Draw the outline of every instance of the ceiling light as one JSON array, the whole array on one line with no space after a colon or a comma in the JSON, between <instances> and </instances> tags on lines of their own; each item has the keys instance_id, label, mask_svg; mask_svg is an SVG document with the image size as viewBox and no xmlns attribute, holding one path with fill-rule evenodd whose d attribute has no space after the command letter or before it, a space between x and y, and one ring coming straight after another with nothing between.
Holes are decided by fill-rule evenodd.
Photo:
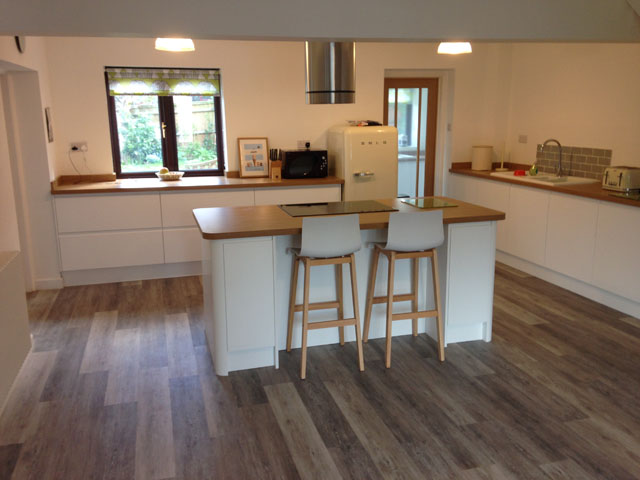
<instances>
[{"instance_id":1,"label":"ceiling light","mask_svg":"<svg viewBox=\"0 0 640 480\"><path fill-rule=\"evenodd\" d=\"M452 55L467 53L471 53L472 51L471 44L468 42L441 42L438 47L437 53L440 54L454 54Z\"/></svg>"},{"instance_id":2,"label":"ceiling light","mask_svg":"<svg viewBox=\"0 0 640 480\"><path fill-rule=\"evenodd\" d=\"M181 52L194 51L195 49L194 44L192 39L184 38L156 38L155 45L156 50L176 52Z\"/></svg>"}]
</instances>

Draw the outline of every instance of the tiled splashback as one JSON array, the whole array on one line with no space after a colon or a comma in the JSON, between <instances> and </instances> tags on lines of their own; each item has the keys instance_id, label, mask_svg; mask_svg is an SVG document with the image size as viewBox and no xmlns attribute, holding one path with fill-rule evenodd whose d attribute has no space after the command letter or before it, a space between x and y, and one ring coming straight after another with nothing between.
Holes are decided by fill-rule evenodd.
<instances>
[{"instance_id":1,"label":"tiled splashback","mask_svg":"<svg viewBox=\"0 0 640 480\"><path fill-rule=\"evenodd\" d=\"M611 164L612 150L567 146L562 146L562 161L563 173L575 176L602 180L604 169ZM540 153L541 145L537 145L536 162L541 172L548 173L555 173L558 165L558 147L554 145L545 146L544 153Z\"/></svg>"}]
</instances>

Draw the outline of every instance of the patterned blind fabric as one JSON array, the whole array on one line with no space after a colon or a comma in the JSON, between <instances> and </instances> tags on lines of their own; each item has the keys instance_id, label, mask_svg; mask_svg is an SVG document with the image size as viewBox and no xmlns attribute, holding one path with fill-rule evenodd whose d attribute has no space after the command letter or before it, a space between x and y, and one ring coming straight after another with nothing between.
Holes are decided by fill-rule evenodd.
<instances>
[{"instance_id":1,"label":"patterned blind fabric","mask_svg":"<svg viewBox=\"0 0 640 480\"><path fill-rule=\"evenodd\" d=\"M105 71L108 77L109 95L156 95L160 96L187 95L215 96L220 95L220 74L218 69L207 70L203 69L156 69L113 67L106 67Z\"/></svg>"}]
</instances>

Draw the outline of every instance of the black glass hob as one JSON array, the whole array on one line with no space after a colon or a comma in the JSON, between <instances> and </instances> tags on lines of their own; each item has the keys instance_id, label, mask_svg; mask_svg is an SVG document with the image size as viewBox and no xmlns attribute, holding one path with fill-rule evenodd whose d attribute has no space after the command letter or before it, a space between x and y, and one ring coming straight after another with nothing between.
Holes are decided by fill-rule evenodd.
<instances>
[{"instance_id":1,"label":"black glass hob","mask_svg":"<svg viewBox=\"0 0 640 480\"><path fill-rule=\"evenodd\" d=\"M397 211L397 209L373 200L365 200L363 201L329 202L324 203L294 204L280 205L279 207L290 216L295 217L311 216L334 215L364 213L387 212Z\"/></svg>"}]
</instances>

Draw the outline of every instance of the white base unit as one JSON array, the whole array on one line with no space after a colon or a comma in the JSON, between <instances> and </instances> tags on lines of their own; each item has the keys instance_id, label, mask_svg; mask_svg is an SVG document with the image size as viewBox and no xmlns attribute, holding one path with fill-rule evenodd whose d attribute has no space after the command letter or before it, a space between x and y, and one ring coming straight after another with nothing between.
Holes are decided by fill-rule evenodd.
<instances>
[{"instance_id":1,"label":"white base unit","mask_svg":"<svg viewBox=\"0 0 640 480\"><path fill-rule=\"evenodd\" d=\"M60 235L59 240L61 258L63 271L72 270L82 270L99 268L159 264L164 263L164 256L162 230L142 230L140 231L109 232L74 234L68 234Z\"/></svg>"},{"instance_id":2,"label":"white base unit","mask_svg":"<svg viewBox=\"0 0 640 480\"><path fill-rule=\"evenodd\" d=\"M277 350L285 350L292 260L288 248L299 245L300 236L277 236L242 239L203 241L203 277L205 313L205 329L217 375L226 375L230 371L278 364ZM446 242L438 248L442 303L445 329L445 343L475 340L491 341L491 334L496 221L445 225ZM312 268L310 282L310 302L336 299L334 266ZM363 248L355 254L360 315L363 319L372 249ZM420 261L419 288L419 309L431 309L434 305L432 280L429 258ZM338 328L309 330L308 346L338 343ZM410 292L410 264L408 260L397 262L395 284L397 293ZM385 337L385 305L374 305L369 338ZM344 315L348 318L353 315L348 269L343 270ZM380 259L375 295L384 293L386 286L386 260ZM385 230L365 230L361 232L363 245L385 238ZM393 335L411 335L411 320L393 322ZM296 312L293 333L293 349L301 346L301 314ZM328 320L336 317L336 310L310 311L310 321ZM435 318L419 320L419 332L425 332L435 338ZM345 341L355 341L354 327L345 327ZM407 311L408 303L396 303L393 312ZM302 297L302 280L297 284L298 302Z\"/></svg>"},{"instance_id":3,"label":"white base unit","mask_svg":"<svg viewBox=\"0 0 640 480\"><path fill-rule=\"evenodd\" d=\"M166 276L180 276L190 272L198 275L201 270L183 266L202 261L201 237L193 216L193 209L207 207L246 206L291 203L309 203L341 201L341 184L303 186L235 189L177 191L131 194L90 194L58 195L54 196L62 277L45 285L50 288L58 288L63 285L74 285L136 280Z\"/></svg>"},{"instance_id":4,"label":"white base unit","mask_svg":"<svg viewBox=\"0 0 640 480\"><path fill-rule=\"evenodd\" d=\"M175 228L163 230L164 246L164 259L165 263L174 263L196 261L201 261L201 233L197 227L189 228Z\"/></svg>"},{"instance_id":5,"label":"white base unit","mask_svg":"<svg viewBox=\"0 0 640 480\"><path fill-rule=\"evenodd\" d=\"M499 260L522 270L633 316L640 316L640 256L637 252L640 235L640 208L631 206L517 185L507 185L503 183L454 174L450 176L449 192L454 197L506 212L507 218L501 227L506 227L506 245L500 238L500 225L497 244ZM499 207L508 198L508 208Z\"/></svg>"},{"instance_id":6,"label":"white base unit","mask_svg":"<svg viewBox=\"0 0 640 480\"><path fill-rule=\"evenodd\" d=\"M160 196L157 192L149 194L97 195L91 195L56 197L55 202L58 233L62 233L157 228L162 226L160 211Z\"/></svg>"}]
</instances>

